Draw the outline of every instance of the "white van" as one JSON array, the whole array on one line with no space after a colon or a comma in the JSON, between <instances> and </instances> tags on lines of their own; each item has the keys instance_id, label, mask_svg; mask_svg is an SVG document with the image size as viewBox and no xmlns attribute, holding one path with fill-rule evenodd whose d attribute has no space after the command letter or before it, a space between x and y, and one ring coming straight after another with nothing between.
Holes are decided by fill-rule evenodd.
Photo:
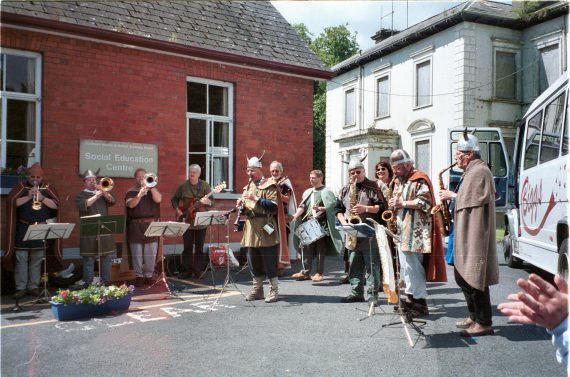
<instances>
[{"instance_id":1,"label":"white van","mask_svg":"<svg viewBox=\"0 0 570 377\"><path fill-rule=\"evenodd\" d=\"M519 124L515 145L515 151L511 179L513 194L510 200L511 208L505 213L505 237L503 243L506 263L511 267L517 267L524 261L551 273L561 272L564 276L568 277L568 189L567 182L570 169L569 157L568 100L568 74L565 73L533 102Z\"/></svg>"}]
</instances>

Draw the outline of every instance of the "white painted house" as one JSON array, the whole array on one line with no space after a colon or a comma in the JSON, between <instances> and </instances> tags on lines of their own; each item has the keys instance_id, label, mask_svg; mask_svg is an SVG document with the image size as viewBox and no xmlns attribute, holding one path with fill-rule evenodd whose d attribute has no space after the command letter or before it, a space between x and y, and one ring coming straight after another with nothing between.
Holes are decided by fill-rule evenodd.
<instances>
[{"instance_id":1,"label":"white painted house","mask_svg":"<svg viewBox=\"0 0 570 377\"><path fill-rule=\"evenodd\" d=\"M368 154L365 163L368 178L374 179L374 167L379 159L387 159L394 148L404 148L412 154L418 168L428 172L436 185L438 172L451 164L450 153L447 145L448 129L456 127L501 127L511 154L514 141L516 122L534 99L567 69L568 1L539 3L540 8L521 20L515 6L488 1L468 1L382 40L373 47L344 61L331 69L338 75L327 82L326 143L326 185L337 190L349 181L343 160L348 161L351 156Z\"/></svg>"}]
</instances>

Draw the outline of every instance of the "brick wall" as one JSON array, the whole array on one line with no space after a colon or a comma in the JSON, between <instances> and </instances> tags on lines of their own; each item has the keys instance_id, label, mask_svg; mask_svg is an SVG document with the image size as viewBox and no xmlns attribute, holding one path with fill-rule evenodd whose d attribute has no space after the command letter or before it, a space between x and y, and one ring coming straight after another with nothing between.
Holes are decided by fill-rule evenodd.
<instances>
[{"instance_id":1,"label":"brick wall","mask_svg":"<svg viewBox=\"0 0 570 377\"><path fill-rule=\"evenodd\" d=\"M312 98L313 84L310 80L168 55L94 42L7 28L1 28L1 47L39 52L43 55L42 160L46 177L58 191L62 200L60 221L78 223L78 215L74 202L75 194L83 188L82 180L78 175L80 139L94 139L157 144L159 160L159 188L164 198L161 208L163 220L174 220L174 213L169 200L176 187L185 179L186 143L186 77L190 76L232 82L235 86L235 181L239 192L247 180L245 173L246 155L258 155L266 149L264 170L268 176L268 163L275 159L283 162L286 173L292 180L299 196L308 185L308 174L312 167ZM112 193L120 200L110 213L119 214L124 212L123 198L127 189L133 185L133 179L117 178ZM79 231L77 226L71 238L64 241L64 248L77 248ZM218 210L233 206L234 200L218 201ZM2 211L2 234L6 231L6 211ZM239 241L239 234L234 234L231 241ZM3 195L1 204L5 209L6 199Z\"/></svg>"}]
</instances>

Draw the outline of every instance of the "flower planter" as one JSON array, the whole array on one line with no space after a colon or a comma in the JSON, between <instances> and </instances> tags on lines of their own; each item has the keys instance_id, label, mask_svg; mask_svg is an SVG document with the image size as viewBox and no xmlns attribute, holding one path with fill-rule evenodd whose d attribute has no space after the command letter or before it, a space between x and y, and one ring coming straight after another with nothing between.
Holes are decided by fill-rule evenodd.
<instances>
[{"instance_id":1,"label":"flower planter","mask_svg":"<svg viewBox=\"0 0 570 377\"><path fill-rule=\"evenodd\" d=\"M86 318L113 313L114 312L120 312L127 311L130 305L132 295L126 295L116 299L107 301L105 303L97 305L89 304L73 304L65 305L62 303L58 303L51 301L50 302L53 314L57 320L62 321Z\"/></svg>"}]
</instances>

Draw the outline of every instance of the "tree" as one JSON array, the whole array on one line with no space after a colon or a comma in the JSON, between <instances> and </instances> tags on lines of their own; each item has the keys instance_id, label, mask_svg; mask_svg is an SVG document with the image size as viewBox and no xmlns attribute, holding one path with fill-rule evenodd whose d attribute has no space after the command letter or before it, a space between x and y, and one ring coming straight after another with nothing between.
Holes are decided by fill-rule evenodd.
<instances>
[{"instance_id":1,"label":"tree","mask_svg":"<svg viewBox=\"0 0 570 377\"><path fill-rule=\"evenodd\" d=\"M343 61L352 56L360 50L356 39L357 33L352 34L346 26L349 24L330 27L326 27L320 35L314 41L305 24L299 23L292 26L311 49L329 68ZM326 82L315 82L314 88L313 109L313 120L314 124L313 137L314 148L313 161L314 168L325 171L326 133Z\"/></svg>"}]
</instances>

